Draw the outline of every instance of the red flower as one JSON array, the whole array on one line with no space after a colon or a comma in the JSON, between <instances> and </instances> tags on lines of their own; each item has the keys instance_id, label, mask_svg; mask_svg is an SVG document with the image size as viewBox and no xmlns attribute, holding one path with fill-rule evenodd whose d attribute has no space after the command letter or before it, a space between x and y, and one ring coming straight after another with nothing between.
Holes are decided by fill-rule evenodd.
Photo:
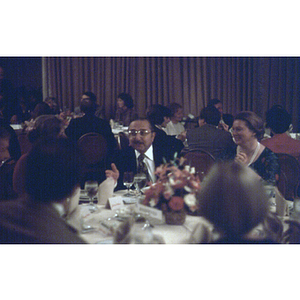
<instances>
[{"instance_id":1,"label":"red flower","mask_svg":"<svg viewBox=\"0 0 300 300\"><path fill-rule=\"evenodd\" d=\"M184 205L184 199L181 197L177 196L173 196L169 202L168 204L171 209L175 211L179 211L179 210L183 209Z\"/></svg>"}]
</instances>

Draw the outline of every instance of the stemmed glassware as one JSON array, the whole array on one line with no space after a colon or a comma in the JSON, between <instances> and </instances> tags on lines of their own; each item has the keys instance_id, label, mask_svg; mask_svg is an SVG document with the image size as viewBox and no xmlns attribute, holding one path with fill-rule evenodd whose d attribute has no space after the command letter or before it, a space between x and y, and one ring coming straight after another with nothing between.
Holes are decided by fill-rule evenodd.
<instances>
[{"instance_id":1,"label":"stemmed glassware","mask_svg":"<svg viewBox=\"0 0 300 300\"><path fill-rule=\"evenodd\" d=\"M98 211L98 209L96 205L94 204L93 199L97 194L98 190L98 186L99 186L97 181L89 180L85 182L85 187L84 187L87 193L87 195L89 198L89 200L90 212L94 212Z\"/></svg>"},{"instance_id":2,"label":"stemmed glassware","mask_svg":"<svg viewBox=\"0 0 300 300\"><path fill-rule=\"evenodd\" d=\"M123 195L126 197L128 197L132 196L132 195L129 190L132 185L133 185L134 181L134 176L133 172L124 172L123 177L123 182L127 189L127 193Z\"/></svg>"},{"instance_id":3,"label":"stemmed glassware","mask_svg":"<svg viewBox=\"0 0 300 300\"><path fill-rule=\"evenodd\" d=\"M134 177L134 185L137 191L139 197L140 195L141 197L141 190L146 186L147 180L146 174L142 173L137 173Z\"/></svg>"}]
</instances>

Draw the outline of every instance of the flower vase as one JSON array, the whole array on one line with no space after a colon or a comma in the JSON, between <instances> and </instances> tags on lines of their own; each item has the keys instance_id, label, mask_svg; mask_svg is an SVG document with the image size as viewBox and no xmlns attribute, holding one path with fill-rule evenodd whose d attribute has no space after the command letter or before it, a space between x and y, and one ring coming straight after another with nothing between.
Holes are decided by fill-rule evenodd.
<instances>
[{"instance_id":1,"label":"flower vase","mask_svg":"<svg viewBox=\"0 0 300 300\"><path fill-rule=\"evenodd\" d=\"M165 218L166 224L173 225L180 225L184 224L186 217L186 211L183 209L182 209L178 211L171 210L169 211L164 211Z\"/></svg>"}]
</instances>

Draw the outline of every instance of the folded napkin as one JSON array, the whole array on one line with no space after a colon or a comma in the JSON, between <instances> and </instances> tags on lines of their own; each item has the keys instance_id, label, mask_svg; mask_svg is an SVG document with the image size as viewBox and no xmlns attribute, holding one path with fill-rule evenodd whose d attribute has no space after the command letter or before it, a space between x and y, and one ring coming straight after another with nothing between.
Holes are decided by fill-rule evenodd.
<instances>
[{"instance_id":1,"label":"folded napkin","mask_svg":"<svg viewBox=\"0 0 300 300\"><path fill-rule=\"evenodd\" d=\"M115 183L113 179L109 177L101 183L98 189L98 204L100 204L105 205L107 202L109 198L113 196L113 194Z\"/></svg>"},{"instance_id":2,"label":"folded napkin","mask_svg":"<svg viewBox=\"0 0 300 300\"><path fill-rule=\"evenodd\" d=\"M69 201L68 215L70 215L75 211L79 204L80 192L80 187L78 187L72 196L69 200Z\"/></svg>"},{"instance_id":3,"label":"folded napkin","mask_svg":"<svg viewBox=\"0 0 300 300\"><path fill-rule=\"evenodd\" d=\"M151 229L149 226L145 227L146 226L142 227L142 224L136 225L134 218L129 218L120 224L116 229L113 234L114 238L113 243L116 244L165 244L163 237L159 235L153 234Z\"/></svg>"}]
</instances>

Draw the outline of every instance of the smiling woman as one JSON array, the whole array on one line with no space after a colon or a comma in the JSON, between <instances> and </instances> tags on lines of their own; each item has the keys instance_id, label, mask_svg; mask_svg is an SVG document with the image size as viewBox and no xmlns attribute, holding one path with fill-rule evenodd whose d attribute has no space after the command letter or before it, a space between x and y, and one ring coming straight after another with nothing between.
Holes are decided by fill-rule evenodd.
<instances>
[{"instance_id":1,"label":"smiling woman","mask_svg":"<svg viewBox=\"0 0 300 300\"><path fill-rule=\"evenodd\" d=\"M256 172L267 184L276 185L279 179L280 167L277 156L269 149L259 143L263 136L264 133L263 120L253 112L249 111L243 111L236 116L232 126L232 130L234 140L237 145L237 151L235 160L254 169Z\"/></svg>"}]
</instances>

